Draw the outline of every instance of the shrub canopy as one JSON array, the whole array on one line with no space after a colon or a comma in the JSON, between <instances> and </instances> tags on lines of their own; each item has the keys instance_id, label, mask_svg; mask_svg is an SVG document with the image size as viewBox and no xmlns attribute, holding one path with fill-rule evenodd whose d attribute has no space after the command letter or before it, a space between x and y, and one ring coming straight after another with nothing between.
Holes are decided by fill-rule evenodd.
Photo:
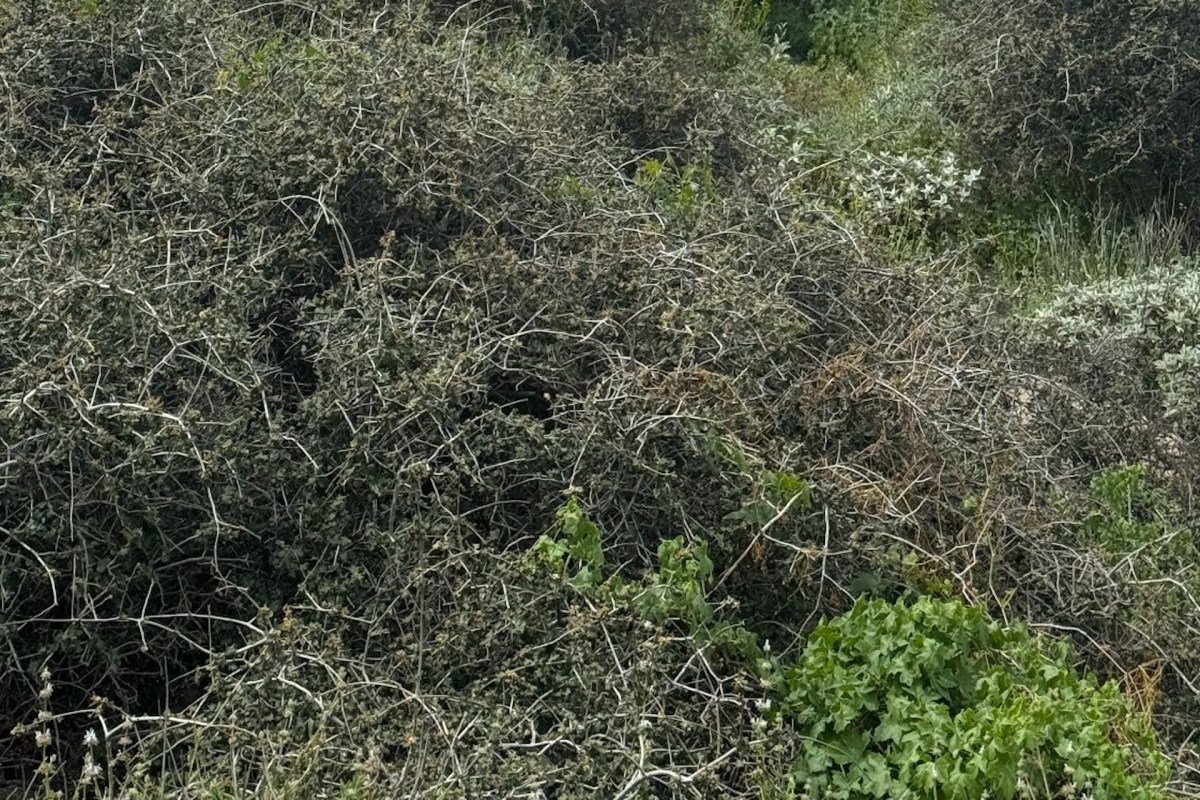
<instances>
[{"instance_id":1,"label":"shrub canopy","mask_svg":"<svg viewBox=\"0 0 1200 800\"><path fill-rule=\"evenodd\" d=\"M116 779L159 781L181 797L263 785L308 798L335 786L369 786L378 797L622 796L755 797L793 763L798 740L786 726L759 736L757 671L691 635L683 615L737 613L753 636L793 640L867 590L890 595L951 585L973 599L1006 598L1008 609L1076 622L1098 602L1122 602L1122 587L1063 579L1056 543L1064 525L1036 499L1136 450L1136 436L1111 436L1113 409L1042 376L1036 352L995 324L995 297L965 289L942 268L889 267L884 244L845 219L846 199L823 196L779 83L784 60L730 22L727 3L571 2L245 4L237 0L63 2L0 22L3 140L0 144L0 538L0 718L33 722L48 713L65 762L87 726L102 724L137 757L108 754ZM623 576L704 574L642 616L597 602L524 559L571 497L604 534L605 567ZM0 744L0 762L37 769L50 734L32 727ZM1141 640L1136 625L1113 622L1102 641ZM802 476L815 501L789 505ZM704 562L679 560L703 542Z\"/></svg>"},{"instance_id":2,"label":"shrub canopy","mask_svg":"<svg viewBox=\"0 0 1200 800\"><path fill-rule=\"evenodd\" d=\"M1200 7L1187 0L1033 0L969 0L945 5L951 22L946 31L947 52L958 79L947 84L947 106L972 138L977 154L991 162L997 178L1014 187L1035 178L1042 189L1060 182L1099 185L1117 199L1151 199L1169 189L1185 200L1200 184L1200 131L1195 110L1200 102Z\"/></svg>"}]
</instances>

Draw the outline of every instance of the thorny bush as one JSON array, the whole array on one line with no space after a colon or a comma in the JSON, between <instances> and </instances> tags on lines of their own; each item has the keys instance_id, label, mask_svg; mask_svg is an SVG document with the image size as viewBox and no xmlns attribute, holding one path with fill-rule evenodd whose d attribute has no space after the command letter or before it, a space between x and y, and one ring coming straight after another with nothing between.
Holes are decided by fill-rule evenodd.
<instances>
[{"instance_id":1,"label":"thorny bush","mask_svg":"<svg viewBox=\"0 0 1200 800\"><path fill-rule=\"evenodd\" d=\"M1066 185L1100 185L1114 198L1148 201L1171 189L1182 199L1193 193L1200 178L1195 110L1200 94L1200 62L1197 58L1200 7L1187 0L1098 0L1082 3L1066 0L969 0L942 4L949 18L944 31L946 52L954 78L946 82L946 106L970 133L978 155L990 160L996 176L1014 189L1035 187L1059 192Z\"/></svg>"},{"instance_id":2,"label":"thorny bush","mask_svg":"<svg viewBox=\"0 0 1200 800\"><path fill-rule=\"evenodd\" d=\"M799 185L791 144L759 132L784 128L779 56L721 19L721 3L698 2L685 30L648 46L620 27L579 51L560 12L583 4L491 5L454 15L449 3L245 5L235 0L40 2L0 23L0 541L0 718L38 724L0 743L5 778L26 778L41 763L48 786L70 788L72 765L103 757L107 786L154 784L179 797L224 790L314 796L334 785L372 796L496 797L541 791L559 796L753 796L797 756L785 729L760 738L749 724L758 689L742 663L712 653L683 629L582 600L518 565L572 490L604 533L607 563L631 577L654 569L661 541L704 542L712 567L707 602L736 604L748 631L794 649L819 617L849 609L860 586L893 595L918 578L1089 634L1047 545L1059 519L1036 499L1112 451L1102 397L1063 422L1072 392L1020 361L1024 352L992 324L995 297L973 296L944 273L885 267L880 242L846 235L833 203ZM790 504L773 477L798 474L813 486L812 499ZM1128 631L1098 630L1093 659ZM1184 740L1194 716L1169 721L1173 740ZM645 181L652 164L670 167L665 184ZM105 734L101 747L79 744L90 726ZM617 19L645 4L610 2ZM1180 492L1195 471L1176 469Z\"/></svg>"}]
</instances>

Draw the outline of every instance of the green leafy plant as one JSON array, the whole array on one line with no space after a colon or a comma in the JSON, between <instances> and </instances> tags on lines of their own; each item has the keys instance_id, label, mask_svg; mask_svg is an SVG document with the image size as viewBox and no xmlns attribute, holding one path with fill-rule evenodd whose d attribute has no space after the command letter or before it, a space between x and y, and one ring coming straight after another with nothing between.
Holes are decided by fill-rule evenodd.
<instances>
[{"instance_id":1,"label":"green leafy plant","mask_svg":"<svg viewBox=\"0 0 1200 800\"><path fill-rule=\"evenodd\" d=\"M755 462L741 449L715 435L708 437L705 443L707 449L733 469L734 473L751 482L749 496L740 508L725 515L725 522L737 524L746 524L759 530L794 507L807 508L812 505L812 487L808 482L792 472L785 470L774 470Z\"/></svg>"},{"instance_id":2,"label":"green leafy plant","mask_svg":"<svg viewBox=\"0 0 1200 800\"><path fill-rule=\"evenodd\" d=\"M947 798L1090 797L1150 800L1165 797L1166 761L1154 750L1154 736L1113 683L1099 685L1094 678L1076 675L1067 646L1047 644L1020 627L1006 627L988 618L982 610L955 602L922 597L910 603L860 600L851 611L816 628L799 660L781 671L777 712L797 721L809 745L795 767L796 778L809 797L854 799L872 797Z\"/></svg>"},{"instance_id":3,"label":"green leafy plant","mask_svg":"<svg viewBox=\"0 0 1200 800\"><path fill-rule=\"evenodd\" d=\"M570 577L569 582L577 588L594 588L601 583L604 560L599 529L587 515L576 497L571 497L558 511L556 517L557 535L542 535L536 544L535 551L542 560L561 575L570 565L576 569Z\"/></svg>"},{"instance_id":4,"label":"green leafy plant","mask_svg":"<svg viewBox=\"0 0 1200 800\"><path fill-rule=\"evenodd\" d=\"M630 608L646 621L660 625L676 619L692 635L742 656L749 664L758 665L763 655L753 635L741 625L715 619L716 609L707 596L714 568L706 543L690 541L682 536L662 540L657 547L658 568L636 581L625 580L618 574L603 575L604 559L599 529L576 498L572 497L559 509L556 534L542 536L532 551L535 561L551 567L555 574L562 575L575 568L567 583L584 594L613 606Z\"/></svg>"},{"instance_id":5,"label":"green leafy plant","mask_svg":"<svg viewBox=\"0 0 1200 800\"><path fill-rule=\"evenodd\" d=\"M1110 468L1097 473L1091 481L1089 503L1079 527L1083 544L1095 549L1108 567L1135 578L1128 587L1132 600L1117 614L1141 632L1157 628L1187 630L1199 610L1196 600L1200 595L1200 582L1194 575L1198 556L1193 531L1180 517L1180 511L1163 489L1151 483L1144 465L1134 464ZM1187 647L1181 657L1190 660L1192 648Z\"/></svg>"},{"instance_id":6,"label":"green leafy plant","mask_svg":"<svg viewBox=\"0 0 1200 800\"><path fill-rule=\"evenodd\" d=\"M627 582L615 573L605 578L603 572L605 563L600 531L576 497L572 497L558 510L555 535L542 535L533 551L540 563L548 565L559 575L574 569L567 582L581 591L632 606L645 619L659 624L673 618L682 619L693 629L699 629L713 618L713 609L705 597L707 585L713 575L713 565L704 542L690 543L681 536L660 541L657 551L659 568L639 581Z\"/></svg>"},{"instance_id":7,"label":"green leafy plant","mask_svg":"<svg viewBox=\"0 0 1200 800\"><path fill-rule=\"evenodd\" d=\"M922 0L813 0L809 36L812 48L808 57L823 61L837 61L858 70L870 70L896 41L900 33L911 26L928 12L927 4Z\"/></svg>"},{"instance_id":8,"label":"green leafy plant","mask_svg":"<svg viewBox=\"0 0 1200 800\"><path fill-rule=\"evenodd\" d=\"M568 202L577 203L588 203L594 201L599 195L598 190L587 182L573 175L565 175L557 188L557 196Z\"/></svg>"},{"instance_id":9,"label":"green leafy plant","mask_svg":"<svg viewBox=\"0 0 1200 800\"><path fill-rule=\"evenodd\" d=\"M1144 466L1135 464L1107 469L1097 474L1091 481L1093 506L1083 521L1083 530L1088 540L1101 545L1110 551L1123 552L1152 543L1163 535L1165 527L1158 515L1165 501L1162 493L1147 486L1145 481L1146 471Z\"/></svg>"},{"instance_id":10,"label":"green leafy plant","mask_svg":"<svg viewBox=\"0 0 1200 800\"><path fill-rule=\"evenodd\" d=\"M634 177L634 183L642 192L662 202L671 210L681 213L690 211L699 205L716 198L714 178L710 168L696 164L677 165L670 156L663 159L649 158L639 165Z\"/></svg>"},{"instance_id":11,"label":"green leafy plant","mask_svg":"<svg viewBox=\"0 0 1200 800\"><path fill-rule=\"evenodd\" d=\"M714 610L705 597L706 587L713 575L713 566L704 543L689 544L682 536L662 541L658 548L659 569L647 576L633 596L633 605L645 619L659 623L671 618L681 618L695 628L699 628L712 620Z\"/></svg>"}]
</instances>

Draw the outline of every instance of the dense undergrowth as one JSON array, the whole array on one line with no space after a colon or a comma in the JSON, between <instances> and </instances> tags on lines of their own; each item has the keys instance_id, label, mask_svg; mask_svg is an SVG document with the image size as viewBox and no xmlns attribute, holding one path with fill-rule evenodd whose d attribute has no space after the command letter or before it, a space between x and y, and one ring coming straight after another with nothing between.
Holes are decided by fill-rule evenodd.
<instances>
[{"instance_id":1,"label":"dense undergrowth","mask_svg":"<svg viewBox=\"0 0 1200 800\"><path fill-rule=\"evenodd\" d=\"M1194 508L1200 320L1190 213L1177 204L1193 180L1189 82L1161 84L1150 60L1132 73L1112 26L1135 17L1176 78L1192 69L1189 4L1142 1L1038 26L1069 3L941 5L901 0L598 2L241 3L235 0L55 0L9 8L0 19L0 621L0 784L25 797L232 798L1159 797L1196 794L1200 615ZM981 106L997 35L1063 57L1024 60ZM1080 68L1094 96L1047 100L1056 75ZM1130 159L1125 112L1137 120L1147 159ZM1081 41L1109 43L1080 66L1068 58ZM1045 103L1041 128L1015 121L1029 103ZM1128 77L1107 96L1099 76Z\"/></svg>"}]
</instances>

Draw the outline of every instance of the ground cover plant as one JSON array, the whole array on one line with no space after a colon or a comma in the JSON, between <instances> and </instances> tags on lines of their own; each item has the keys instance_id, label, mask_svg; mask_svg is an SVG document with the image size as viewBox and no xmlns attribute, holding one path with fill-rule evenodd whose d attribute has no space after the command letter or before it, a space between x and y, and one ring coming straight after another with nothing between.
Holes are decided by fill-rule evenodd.
<instances>
[{"instance_id":1,"label":"ground cover plant","mask_svg":"<svg viewBox=\"0 0 1200 800\"><path fill-rule=\"evenodd\" d=\"M925 4L823 3L806 13L810 63L776 39L768 3L723 1L242 3L44 0L5 9L0 17L0 737L0 794L46 798L612 798L950 796L1151 798L1196 791L1195 557L1195 413L1186 236L1100 287L1049 286L1046 303L1013 306L1011 285L989 281L983 243L1014 241L988 214L1002 205L1001 157L943 95L950 77ZM861 745L868 772L847 767L846 744Z\"/></svg>"},{"instance_id":2,"label":"ground cover plant","mask_svg":"<svg viewBox=\"0 0 1200 800\"><path fill-rule=\"evenodd\" d=\"M785 671L786 698L780 712L796 715L811 740L798 766L798 777L809 796L857 798L869 796L970 797L1062 796L1083 793L1096 797L1163 797L1154 784L1161 781L1167 764L1154 750L1145 726L1113 683L1102 688L1071 673L1068 652L1044 650L1024 629L1003 627L959 603L922 598L913 603L860 602L851 611L814 631L800 661Z\"/></svg>"}]
</instances>

